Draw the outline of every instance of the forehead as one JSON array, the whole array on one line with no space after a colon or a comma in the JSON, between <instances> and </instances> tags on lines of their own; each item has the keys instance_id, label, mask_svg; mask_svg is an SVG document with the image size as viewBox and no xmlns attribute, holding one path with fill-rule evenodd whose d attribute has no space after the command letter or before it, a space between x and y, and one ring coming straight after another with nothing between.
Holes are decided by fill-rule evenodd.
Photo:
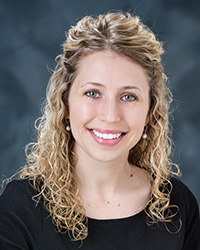
<instances>
[{"instance_id":1,"label":"forehead","mask_svg":"<svg viewBox=\"0 0 200 250\"><path fill-rule=\"evenodd\" d=\"M113 52L109 51L100 51L98 52L94 52L84 57L80 60L78 64L76 76L74 81L75 85L79 83L90 82L97 82L102 83L109 86L113 84L116 86L126 84L134 84L145 85L149 86L149 80L146 72L144 68L131 60L131 59Z\"/></svg>"}]
</instances>

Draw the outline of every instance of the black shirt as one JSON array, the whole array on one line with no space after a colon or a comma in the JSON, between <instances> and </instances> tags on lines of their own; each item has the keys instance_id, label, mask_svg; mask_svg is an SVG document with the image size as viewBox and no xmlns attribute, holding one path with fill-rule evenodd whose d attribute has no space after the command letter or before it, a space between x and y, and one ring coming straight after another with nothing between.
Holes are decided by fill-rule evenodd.
<instances>
[{"instance_id":1,"label":"black shirt","mask_svg":"<svg viewBox=\"0 0 200 250\"><path fill-rule=\"evenodd\" d=\"M40 201L38 205L31 199L36 192L28 181L13 181L9 183L0 198L0 249L5 250L52 250L56 249L61 250L70 250L74 249L87 250L200 250L200 232L199 211L196 199L186 186L182 182L177 179L172 178L173 190L171 194L171 204L176 204L179 208L179 212L174 219L172 223L167 223L167 228L163 223L159 223L153 226L147 226L146 215L144 211L132 216L125 218L100 220L88 218L88 223L89 235L83 242L81 248L79 248L81 243L72 241L67 233L58 233L48 213L44 208L43 203Z\"/></svg>"}]
</instances>

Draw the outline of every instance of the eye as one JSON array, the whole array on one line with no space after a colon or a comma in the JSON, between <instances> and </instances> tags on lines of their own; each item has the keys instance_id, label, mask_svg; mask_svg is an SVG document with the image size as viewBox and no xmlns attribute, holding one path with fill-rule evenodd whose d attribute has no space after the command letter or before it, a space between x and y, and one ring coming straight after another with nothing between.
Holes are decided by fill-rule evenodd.
<instances>
[{"instance_id":1,"label":"eye","mask_svg":"<svg viewBox=\"0 0 200 250\"><path fill-rule=\"evenodd\" d=\"M99 98L100 97L100 93L99 95L98 91L94 90L90 90L84 93L87 97L92 98Z\"/></svg>"},{"instance_id":2,"label":"eye","mask_svg":"<svg viewBox=\"0 0 200 250\"><path fill-rule=\"evenodd\" d=\"M127 94L123 95L121 99L124 101L131 102L138 100L136 99L138 98L134 95L132 94Z\"/></svg>"}]
</instances>

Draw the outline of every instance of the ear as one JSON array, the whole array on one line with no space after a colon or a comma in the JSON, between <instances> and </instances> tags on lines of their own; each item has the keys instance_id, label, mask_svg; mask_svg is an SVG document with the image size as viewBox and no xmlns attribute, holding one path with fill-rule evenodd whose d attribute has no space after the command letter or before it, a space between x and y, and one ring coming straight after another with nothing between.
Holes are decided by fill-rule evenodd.
<instances>
[{"instance_id":1,"label":"ear","mask_svg":"<svg viewBox=\"0 0 200 250\"><path fill-rule=\"evenodd\" d=\"M150 119L150 117L149 112L148 112L145 122L145 126L149 123Z\"/></svg>"},{"instance_id":2,"label":"ear","mask_svg":"<svg viewBox=\"0 0 200 250\"><path fill-rule=\"evenodd\" d=\"M68 108L66 118L69 119L70 117L69 106Z\"/></svg>"}]
</instances>

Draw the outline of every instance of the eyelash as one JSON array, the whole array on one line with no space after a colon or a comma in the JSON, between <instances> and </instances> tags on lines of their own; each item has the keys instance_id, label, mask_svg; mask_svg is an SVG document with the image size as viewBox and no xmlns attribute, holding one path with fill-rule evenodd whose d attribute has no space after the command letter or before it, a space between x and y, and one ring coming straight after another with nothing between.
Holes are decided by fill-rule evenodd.
<instances>
[{"instance_id":1,"label":"eyelash","mask_svg":"<svg viewBox=\"0 0 200 250\"><path fill-rule=\"evenodd\" d=\"M121 99L124 101L131 102L137 101L138 99L138 97L136 95L132 94L126 94L122 95ZM129 97L133 98L130 100L126 100L122 99L125 97Z\"/></svg>"},{"instance_id":2,"label":"eyelash","mask_svg":"<svg viewBox=\"0 0 200 250\"><path fill-rule=\"evenodd\" d=\"M89 90L87 91L83 94L92 99L100 98L99 97L100 97L100 93L98 91L94 90ZM97 97L95 96L96 97L92 96L91 97L91 93L95 93L95 94L99 96Z\"/></svg>"},{"instance_id":3,"label":"eyelash","mask_svg":"<svg viewBox=\"0 0 200 250\"><path fill-rule=\"evenodd\" d=\"M128 94L123 94L120 98L122 101L133 102L138 100L138 97L137 96L133 94L130 94L126 93ZM84 95L85 95L91 99L97 99L101 97L100 93L98 92L100 91L94 90L89 90L85 92ZM122 99L125 97L131 97L131 100ZM91 96L92 93L96 95L95 96Z\"/></svg>"}]
</instances>

